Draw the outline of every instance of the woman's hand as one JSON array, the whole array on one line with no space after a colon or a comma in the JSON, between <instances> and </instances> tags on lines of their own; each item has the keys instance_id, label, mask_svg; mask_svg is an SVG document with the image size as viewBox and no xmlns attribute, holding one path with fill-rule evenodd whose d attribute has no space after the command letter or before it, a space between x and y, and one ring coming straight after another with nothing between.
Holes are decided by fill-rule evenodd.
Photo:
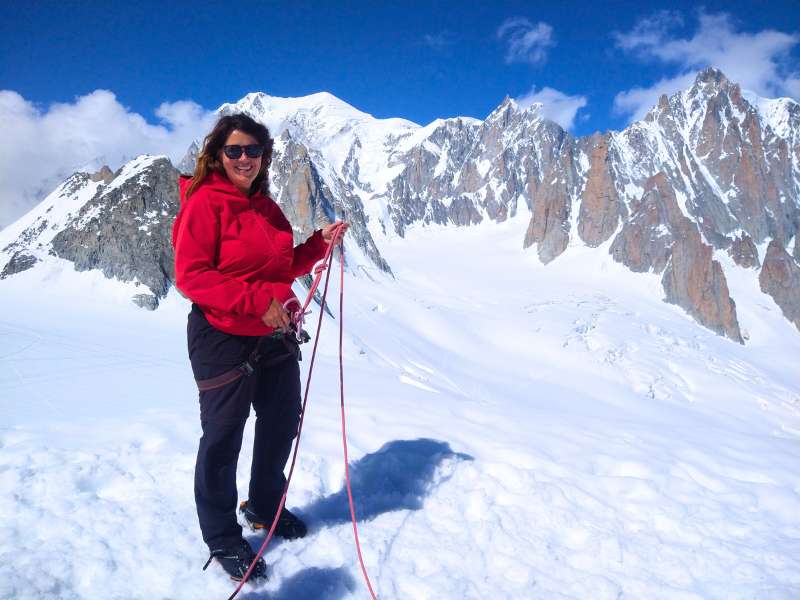
<instances>
[{"instance_id":1,"label":"woman's hand","mask_svg":"<svg viewBox=\"0 0 800 600\"><path fill-rule=\"evenodd\" d=\"M334 231L339 225L343 226L342 234L339 238L339 244L349 227L349 223L341 221L336 221L335 223L325 226L322 230L322 237L326 243L330 244L333 238Z\"/></svg>"},{"instance_id":2,"label":"woman's hand","mask_svg":"<svg viewBox=\"0 0 800 600\"><path fill-rule=\"evenodd\" d=\"M261 319L267 326L286 332L289 330L290 320L289 314L282 305L273 298L272 302L267 310Z\"/></svg>"}]
</instances>

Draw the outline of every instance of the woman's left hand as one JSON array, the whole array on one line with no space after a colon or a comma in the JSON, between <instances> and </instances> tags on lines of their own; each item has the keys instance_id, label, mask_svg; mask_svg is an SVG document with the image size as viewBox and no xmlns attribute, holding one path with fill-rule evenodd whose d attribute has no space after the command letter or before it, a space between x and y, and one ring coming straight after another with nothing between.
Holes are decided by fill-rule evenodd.
<instances>
[{"instance_id":1,"label":"woman's left hand","mask_svg":"<svg viewBox=\"0 0 800 600\"><path fill-rule=\"evenodd\" d=\"M333 238L334 231L337 227L341 225L343 227L342 234L339 238L339 244L349 227L349 223L341 221L337 221L334 223L323 227L322 232L322 237L326 243L330 244Z\"/></svg>"}]
</instances>

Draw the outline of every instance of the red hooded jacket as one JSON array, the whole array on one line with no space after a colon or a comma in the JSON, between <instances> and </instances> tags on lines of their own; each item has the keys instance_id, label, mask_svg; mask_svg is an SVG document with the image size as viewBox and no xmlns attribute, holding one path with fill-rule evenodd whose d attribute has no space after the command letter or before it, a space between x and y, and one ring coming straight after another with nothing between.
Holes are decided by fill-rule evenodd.
<instances>
[{"instance_id":1,"label":"red hooded jacket","mask_svg":"<svg viewBox=\"0 0 800 600\"><path fill-rule=\"evenodd\" d=\"M274 299L282 303L294 296L291 286L296 278L310 272L316 262L323 258L328 246L318 229L305 243L294 248L292 229L278 205L260 192L248 197L242 193L222 174L212 172L196 189L188 200L184 197L192 178L180 176L180 190L181 206L173 226L172 241L175 252L175 275L177 288L202 309L209 322L219 330L231 334L257 336L270 334L274 329L264 324L261 319Z\"/></svg>"}]
</instances>

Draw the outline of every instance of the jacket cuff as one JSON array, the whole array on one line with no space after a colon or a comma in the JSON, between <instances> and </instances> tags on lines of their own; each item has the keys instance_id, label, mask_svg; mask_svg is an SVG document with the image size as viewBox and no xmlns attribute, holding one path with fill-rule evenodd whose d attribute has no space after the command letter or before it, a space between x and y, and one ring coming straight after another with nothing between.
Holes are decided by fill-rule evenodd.
<instances>
[{"instance_id":1,"label":"jacket cuff","mask_svg":"<svg viewBox=\"0 0 800 600\"><path fill-rule=\"evenodd\" d=\"M275 295L275 291L272 283L264 282L255 292L253 300L253 307L258 318L262 317L269 308Z\"/></svg>"},{"instance_id":2,"label":"jacket cuff","mask_svg":"<svg viewBox=\"0 0 800 600\"><path fill-rule=\"evenodd\" d=\"M328 243L324 239L322 235L322 230L316 230L313 234L308 241L311 243L317 257L317 261L323 259L327 251L328 247Z\"/></svg>"}]
</instances>

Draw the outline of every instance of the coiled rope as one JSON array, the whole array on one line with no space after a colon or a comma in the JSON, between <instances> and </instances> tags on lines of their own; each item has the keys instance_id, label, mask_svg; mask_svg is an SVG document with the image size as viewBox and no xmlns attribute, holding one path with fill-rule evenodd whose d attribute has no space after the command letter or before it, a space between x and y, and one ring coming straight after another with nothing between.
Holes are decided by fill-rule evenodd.
<instances>
[{"instance_id":1,"label":"coiled rope","mask_svg":"<svg viewBox=\"0 0 800 600\"><path fill-rule=\"evenodd\" d=\"M281 513L286 502L288 490L295 466L298 453L308 398L309 390L321 328L330 275L329 268L334 249L344 234L344 224L340 224L333 231L332 238L323 260L314 269L315 278L303 305L293 312L289 313L299 335L306 311L319 285L323 272L327 270L321 301L320 314L315 336L293 454L282 497L268 533L250 566L228 600L233 600L248 580L258 560L264 553L274 534ZM357 554L363 575L372 599L378 600L373 589L364 562L359 539L349 473L344 396L343 356L344 245L340 243L339 349L340 401L345 480ZM300 301L293 299L298 306Z\"/></svg>"}]
</instances>

